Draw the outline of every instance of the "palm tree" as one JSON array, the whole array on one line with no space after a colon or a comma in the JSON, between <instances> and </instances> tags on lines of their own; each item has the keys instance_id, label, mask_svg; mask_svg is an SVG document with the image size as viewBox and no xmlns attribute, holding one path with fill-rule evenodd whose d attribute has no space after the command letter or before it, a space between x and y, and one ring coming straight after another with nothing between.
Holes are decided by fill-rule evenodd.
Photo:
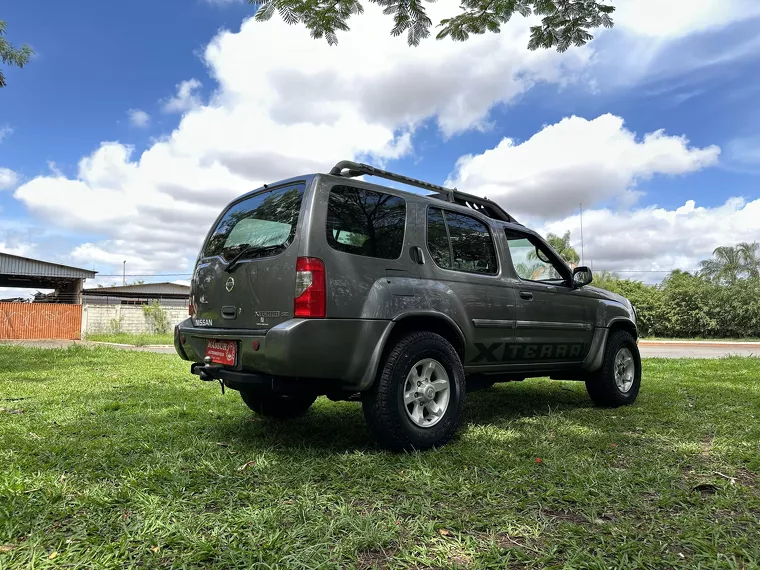
<instances>
[{"instance_id":1,"label":"palm tree","mask_svg":"<svg viewBox=\"0 0 760 570\"><path fill-rule=\"evenodd\" d=\"M700 261L700 274L712 280L731 284L735 283L741 276L744 268L743 260L739 248L728 246L719 246L713 252L713 258L706 260Z\"/></svg>"},{"instance_id":2,"label":"palm tree","mask_svg":"<svg viewBox=\"0 0 760 570\"><path fill-rule=\"evenodd\" d=\"M569 230L561 237L549 232L546 238L547 243L572 267L576 267L580 260L580 258L577 252L570 244L571 235ZM538 258L536 252L532 251L528 256L530 260Z\"/></svg>"},{"instance_id":3,"label":"palm tree","mask_svg":"<svg viewBox=\"0 0 760 570\"><path fill-rule=\"evenodd\" d=\"M760 242L754 242L750 243L746 242L741 242L736 247L741 261L742 271L747 277L756 279L760 278Z\"/></svg>"}]
</instances>

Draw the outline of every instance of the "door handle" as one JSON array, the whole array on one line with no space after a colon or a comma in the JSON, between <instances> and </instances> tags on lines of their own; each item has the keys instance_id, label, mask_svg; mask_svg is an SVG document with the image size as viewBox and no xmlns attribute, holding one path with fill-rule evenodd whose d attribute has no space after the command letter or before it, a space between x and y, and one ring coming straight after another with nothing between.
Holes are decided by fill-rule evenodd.
<instances>
[{"instance_id":1,"label":"door handle","mask_svg":"<svg viewBox=\"0 0 760 570\"><path fill-rule=\"evenodd\" d=\"M414 246L413 251L414 249L416 259L415 260L419 265L423 265L425 264L425 260L422 248L418 246Z\"/></svg>"},{"instance_id":2,"label":"door handle","mask_svg":"<svg viewBox=\"0 0 760 570\"><path fill-rule=\"evenodd\" d=\"M533 298L533 293L528 291L521 291L519 294L522 299L528 300L532 300Z\"/></svg>"}]
</instances>

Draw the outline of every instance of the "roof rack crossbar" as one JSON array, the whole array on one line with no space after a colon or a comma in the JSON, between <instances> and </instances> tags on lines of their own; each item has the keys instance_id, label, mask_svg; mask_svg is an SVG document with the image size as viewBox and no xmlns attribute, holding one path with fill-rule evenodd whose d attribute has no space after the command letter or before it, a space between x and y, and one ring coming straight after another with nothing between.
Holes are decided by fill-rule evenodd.
<instances>
[{"instance_id":1,"label":"roof rack crossbar","mask_svg":"<svg viewBox=\"0 0 760 570\"><path fill-rule=\"evenodd\" d=\"M344 160L337 163L330 171L330 175L349 177L357 177L363 175L370 175L433 191L449 196L448 200L453 202L453 195L455 191L444 187L402 175L375 168L369 165ZM347 172L342 172L347 169Z\"/></svg>"},{"instance_id":2,"label":"roof rack crossbar","mask_svg":"<svg viewBox=\"0 0 760 570\"><path fill-rule=\"evenodd\" d=\"M331 170L330 174L335 176L350 177L356 177L364 175L371 175L436 192L428 197L430 197L469 207L489 217L512 223L519 224L514 218L493 201L459 191L383 170L361 163L346 160L338 162Z\"/></svg>"}]
</instances>

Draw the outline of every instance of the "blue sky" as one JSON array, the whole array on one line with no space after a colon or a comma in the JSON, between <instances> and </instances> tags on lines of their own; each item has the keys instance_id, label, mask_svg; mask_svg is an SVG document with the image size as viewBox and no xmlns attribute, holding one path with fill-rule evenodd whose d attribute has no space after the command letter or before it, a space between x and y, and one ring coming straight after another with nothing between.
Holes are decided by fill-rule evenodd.
<instances>
[{"instance_id":1,"label":"blue sky","mask_svg":"<svg viewBox=\"0 0 760 570\"><path fill-rule=\"evenodd\" d=\"M13 44L30 43L38 54L24 70L3 68L9 85L0 91L0 170L6 173L6 188L0 190L0 250L98 269L104 275L119 273L124 258L133 272L179 279L190 272L197 248L212 219L230 198L273 178L325 167L342 158L362 158L417 177L488 195L543 232L571 230L578 241L577 204L584 200L584 232L597 269L649 272L692 268L717 245L760 238L760 79L760 50L755 42L760 12L742 0L727 3L673 0L672 13L658 7L657 30L650 30L652 0L618 2L617 27L602 33L586 48L563 54L526 52L526 21L511 22L499 36L479 37L465 45L429 40L416 50L389 36L390 22L370 9L334 49L310 39L306 30L277 22L240 24L254 12L245 2L207 0L117 3L82 0L73 4L6 2L0 13ZM444 17L457 3L433 5ZM144 123L130 121L129 110L140 110ZM678 17L677 5L688 6L689 18ZM698 211L678 211L693 200ZM660 131L660 139L646 141L645 135Z\"/></svg>"}]
</instances>

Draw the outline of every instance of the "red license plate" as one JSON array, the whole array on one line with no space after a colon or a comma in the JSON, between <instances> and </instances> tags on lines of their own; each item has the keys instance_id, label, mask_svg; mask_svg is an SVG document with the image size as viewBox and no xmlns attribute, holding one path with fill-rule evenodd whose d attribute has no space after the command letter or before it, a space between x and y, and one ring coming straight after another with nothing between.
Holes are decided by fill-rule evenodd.
<instances>
[{"instance_id":1,"label":"red license plate","mask_svg":"<svg viewBox=\"0 0 760 570\"><path fill-rule=\"evenodd\" d=\"M212 362L224 365L234 366L236 362L237 345L235 341L231 341L210 339L207 341L206 356L211 356Z\"/></svg>"}]
</instances>

